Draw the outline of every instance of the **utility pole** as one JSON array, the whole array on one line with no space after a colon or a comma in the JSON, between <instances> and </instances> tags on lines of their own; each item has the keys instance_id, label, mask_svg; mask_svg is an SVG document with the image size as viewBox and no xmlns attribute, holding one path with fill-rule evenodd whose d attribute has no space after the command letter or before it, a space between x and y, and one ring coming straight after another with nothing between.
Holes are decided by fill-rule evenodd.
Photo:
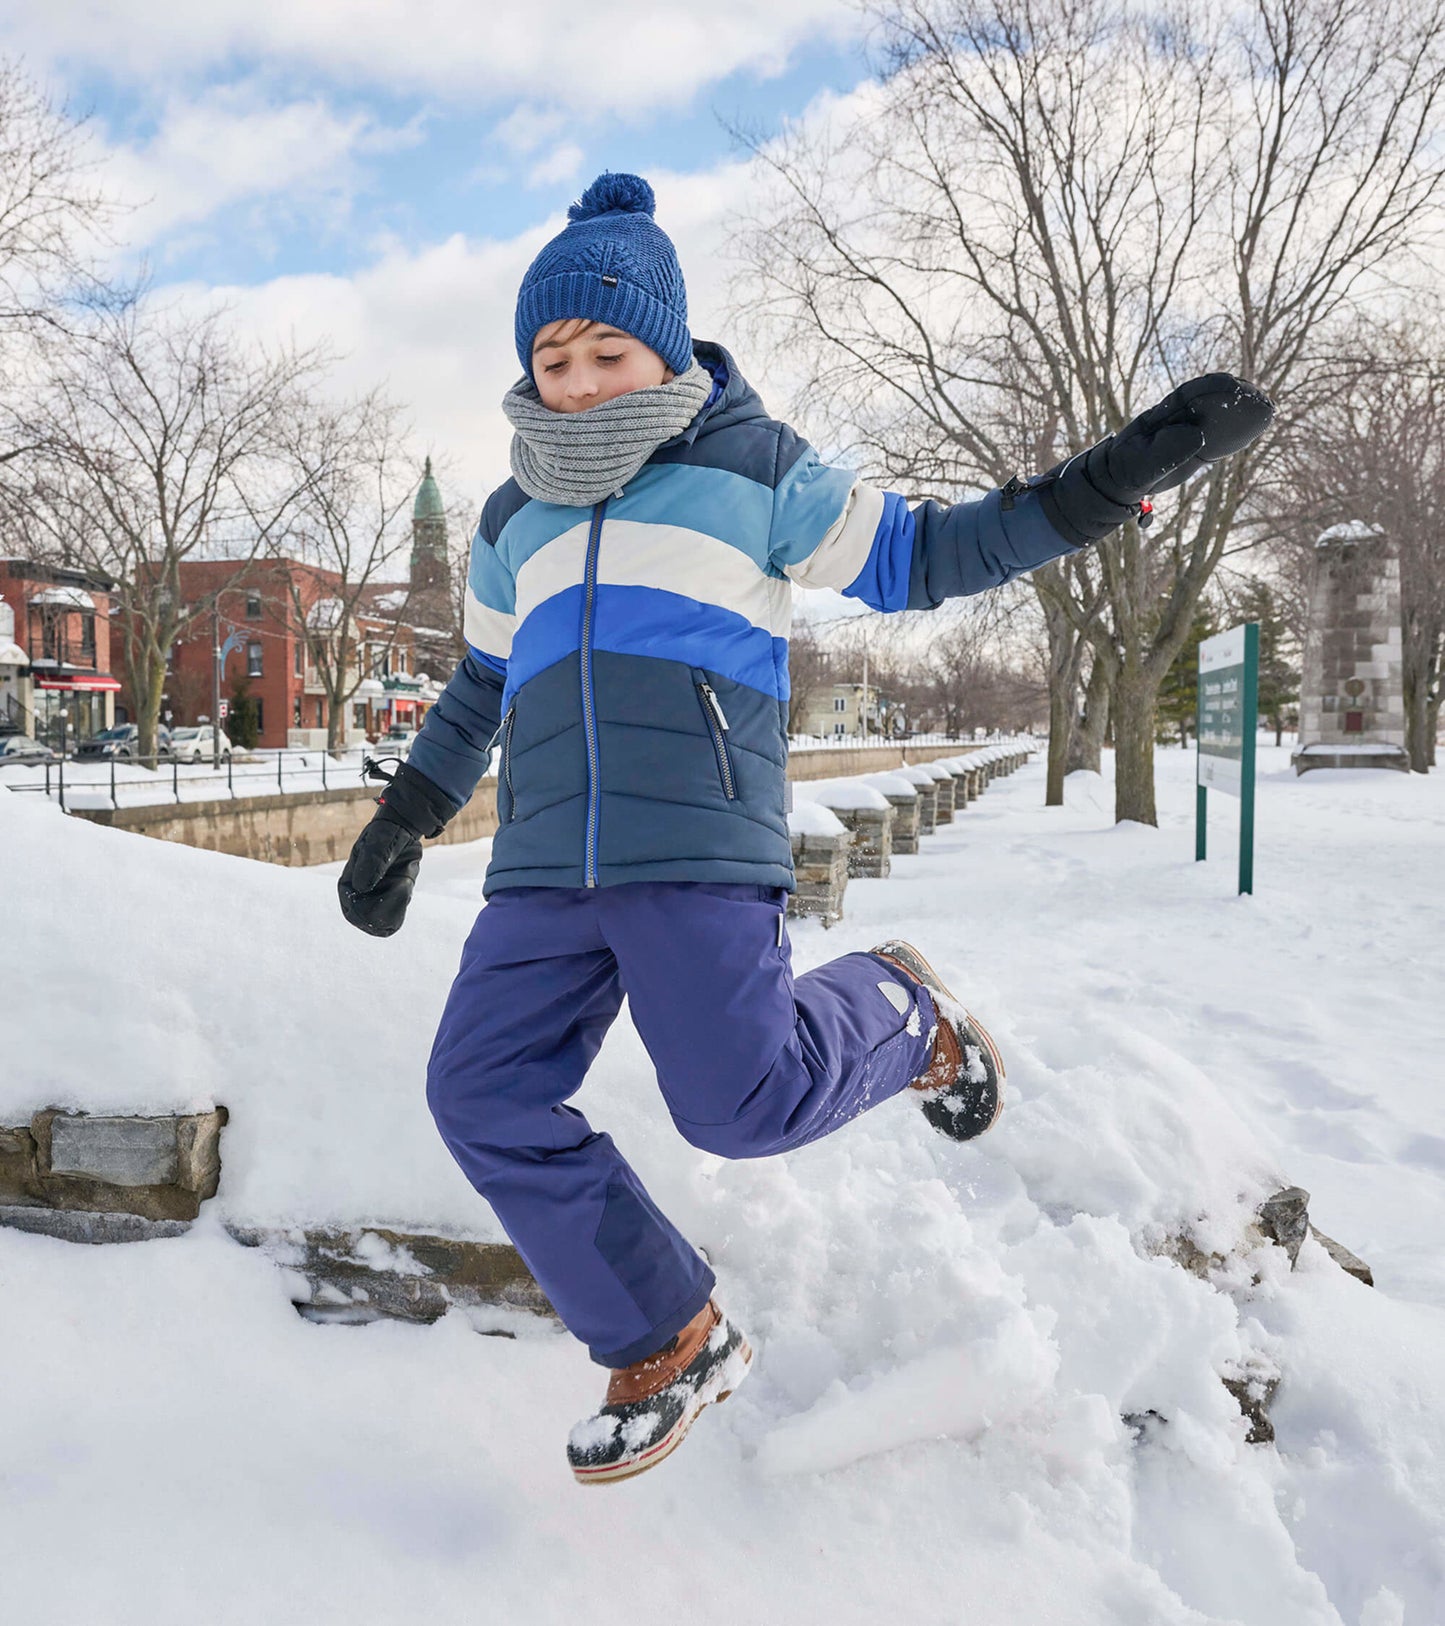
<instances>
[{"instance_id":1,"label":"utility pole","mask_svg":"<svg viewBox=\"0 0 1445 1626\"><path fill-rule=\"evenodd\" d=\"M863 675L860 718L860 731L863 743L867 743L867 723L869 676L868 663L869 659L868 636L865 628L863 635Z\"/></svg>"},{"instance_id":2,"label":"utility pole","mask_svg":"<svg viewBox=\"0 0 1445 1626\"><path fill-rule=\"evenodd\" d=\"M219 764L220 756L219 742L220 732L219 715L222 657L220 631L219 603L218 599L213 609L213 690L212 713L213 739L213 765Z\"/></svg>"}]
</instances>

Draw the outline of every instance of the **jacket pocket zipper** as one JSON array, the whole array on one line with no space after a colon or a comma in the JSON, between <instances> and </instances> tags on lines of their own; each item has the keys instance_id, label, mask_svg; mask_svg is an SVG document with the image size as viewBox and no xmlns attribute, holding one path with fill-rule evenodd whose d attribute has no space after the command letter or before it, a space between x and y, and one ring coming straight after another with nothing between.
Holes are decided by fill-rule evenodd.
<instances>
[{"instance_id":1,"label":"jacket pocket zipper","mask_svg":"<svg viewBox=\"0 0 1445 1626\"><path fill-rule=\"evenodd\" d=\"M695 682L712 739L725 795L730 800L737 799L730 758L724 735L730 728L721 704L710 684L705 679L699 678Z\"/></svg>"},{"instance_id":2,"label":"jacket pocket zipper","mask_svg":"<svg viewBox=\"0 0 1445 1626\"><path fill-rule=\"evenodd\" d=\"M499 770L501 782L505 784L509 798L508 820L514 810L515 796L510 769L510 748L514 722L515 704L508 710L490 744L496 744L500 739L500 757Z\"/></svg>"}]
</instances>

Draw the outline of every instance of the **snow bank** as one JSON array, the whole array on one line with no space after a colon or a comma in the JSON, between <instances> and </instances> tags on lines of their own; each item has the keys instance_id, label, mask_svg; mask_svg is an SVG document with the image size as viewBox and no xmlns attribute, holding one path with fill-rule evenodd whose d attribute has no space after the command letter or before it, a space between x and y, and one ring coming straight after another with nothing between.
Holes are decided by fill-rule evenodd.
<instances>
[{"instance_id":1,"label":"snow bank","mask_svg":"<svg viewBox=\"0 0 1445 1626\"><path fill-rule=\"evenodd\" d=\"M889 771L865 774L862 778L865 783L884 793L885 797L898 796L915 799L917 795L917 786L915 781L901 771Z\"/></svg>"},{"instance_id":2,"label":"snow bank","mask_svg":"<svg viewBox=\"0 0 1445 1626\"><path fill-rule=\"evenodd\" d=\"M756 1343L752 1377L658 1472L594 1498L572 1486L562 1455L567 1430L597 1403L601 1376L561 1334L481 1340L455 1315L435 1327L320 1328L298 1321L270 1264L220 1239L212 1215L178 1241L93 1250L0 1231L0 1289L14 1313L0 1342L0 1389L13 1398L0 1473L8 1605L18 1620L185 1623L272 1620L395 1626L489 1620L633 1625L685 1606L690 1619L991 1626L1434 1626L1445 1617L1445 1258L1439 1247L1445 1177L1438 895L1420 881L1445 869L1445 778L1362 774L1294 776L1284 752L1261 751L1255 897L1235 897L1227 798L1211 826L1219 859L1192 863L1193 753L1159 753L1161 828L1112 825L1107 781L1071 775L1068 806L1042 808L1042 764L1009 778L880 881L852 881L843 923L791 927L797 971L904 931L994 1031L1009 1061L1008 1105L997 1131L970 1148L943 1142L904 1097L789 1157L731 1164L693 1151L675 1135L631 1024L618 1021L575 1104L618 1139L662 1205L715 1262L723 1301ZM157 1104L225 1097L237 1112L219 1204L284 1198L345 1216L418 1203L429 1220L482 1212L431 1148L419 1077L437 1005L476 903L486 847L432 850L403 936L372 943L335 918L331 876L267 869L17 811L0 795L6 885L1 980L52 1035L4 1051L4 1099L30 1101L18 1071L77 1100L149 1090ZM1312 1190L1312 1216L1375 1267L1376 1292L1348 1279L1310 1242L1292 1274L1276 1249L1237 1262L1227 1293L1152 1252L1165 1232L1223 1247L1262 1193L1287 1178ZM1281 1371L1276 1447L1251 1446L1222 1374Z\"/></svg>"},{"instance_id":3,"label":"snow bank","mask_svg":"<svg viewBox=\"0 0 1445 1626\"><path fill-rule=\"evenodd\" d=\"M788 823L790 834L809 836L829 836L845 833L845 827L832 811L820 803L802 801L795 804L788 814Z\"/></svg>"},{"instance_id":4,"label":"snow bank","mask_svg":"<svg viewBox=\"0 0 1445 1626\"><path fill-rule=\"evenodd\" d=\"M224 1178L217 1202L226 1217L251 1223L368 1221L459 1226L487 1239L501 1235L437 1139L421 1096L430 1037L480 898L480 885L469 882L470 903L420 897L402 935L391 941L371 939L345 924L337 908L334 877L214 854L72 820L41 799L0 790L0 846L6 869L0 975L9 1008L32 1018L7 1024L0 1080L0 1124L23 1123L41 1106L129 1113L204 1111L219 1103L232 1112L223 1140Z\"/></svg>"},{"instance_id":5,"label":"snow bank","mask_svg":"<svg viewBox=\"0 0 1445 1626\"><path fill-rule=\"evenodd\" d=\"M815 802L831 808L849 810L864 808L881 809L890 805L883 793L862 778L857 776L794 782L795 807L799 802Z\"/></svg>"}]
</instances>

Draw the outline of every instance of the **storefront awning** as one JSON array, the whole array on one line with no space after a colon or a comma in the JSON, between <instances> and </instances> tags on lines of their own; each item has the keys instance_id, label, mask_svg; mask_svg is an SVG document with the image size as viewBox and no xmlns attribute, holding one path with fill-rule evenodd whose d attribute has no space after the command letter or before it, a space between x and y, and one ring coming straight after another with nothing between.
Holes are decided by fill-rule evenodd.
<instances>
[{"instance_id":1,"label":"storefront awning","mask_svg":"<svg viewBox=\"0 0 1445 1626\"><path fill-rule=\"evenodd\" d=\"M35 680L37 687L43 690L59 690L81 692L118 692L122 686L118 680L109 674L85 673L43 676L37 676Z\"/></svg>"}]
</instances>

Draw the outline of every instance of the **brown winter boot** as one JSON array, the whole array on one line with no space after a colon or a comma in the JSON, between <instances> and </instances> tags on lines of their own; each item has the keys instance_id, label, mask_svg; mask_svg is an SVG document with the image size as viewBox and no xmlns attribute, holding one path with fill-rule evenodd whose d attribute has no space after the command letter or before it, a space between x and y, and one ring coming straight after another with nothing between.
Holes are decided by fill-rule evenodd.
<instances>
[{"instance_id":1,"label":"brown winter boot","mask_svg":"<svg viewBox=\"0 0 1445 1626\"><path fill-rule=\"evenodd\" d=\"M937 1016L933 1047L928 1066L909 1087L924 1093L923 1112L931 1125L950 1138L961 1141L975 1139L993 1126L1002 1110L1005 1070L1002 1057L989 1032L960 1005L917 949L901 939L878 945L871 952L929 991Z\"/></svg>"},{"instance_id":2,"label":"brown winter boot","mask_svg":"<svg viewBox=\"0 0 1445 1626\"><path fill-rule=\"evenodd\" d=\"M575 1478L582 1484L607 1483L631 1477L659 1464L681 1443L696 1416L708 1403L725 1401L746 1375L753 1353L743 1335L711 1300L664 1348L622 1369L613 1369L602 1408L571 1431L567 1453Z\"/></svg>"}]
</instances>

